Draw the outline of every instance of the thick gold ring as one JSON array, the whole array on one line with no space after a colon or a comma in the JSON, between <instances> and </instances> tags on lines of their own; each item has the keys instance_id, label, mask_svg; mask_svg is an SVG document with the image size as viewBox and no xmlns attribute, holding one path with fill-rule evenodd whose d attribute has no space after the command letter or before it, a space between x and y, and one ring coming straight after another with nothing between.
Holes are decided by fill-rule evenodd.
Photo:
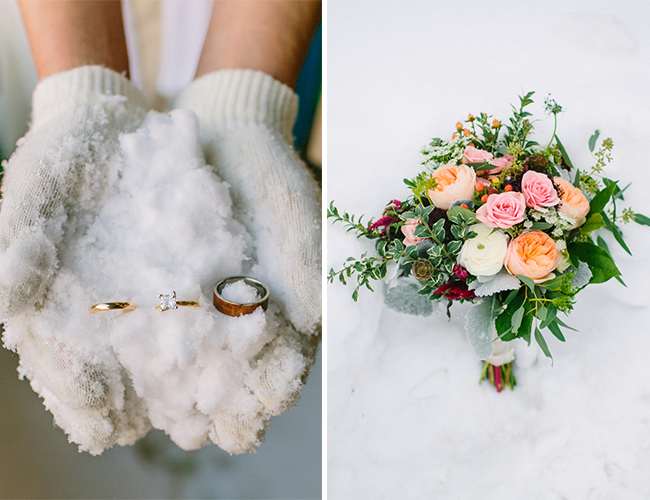
<instances>
[{"instance_id":1,"label":"thick gold ring","mask_svg":"<svg viewBox=\"0 0 650 500\"><path fill-rule=\"evenodd\" d=\"M176 309L180 306L200 307L199 303L195 301L176 301L176 292L173 290L172 294L166 295L162 294L158 295L161 303L155 309L162 312L171 309Z\"/></svg>"},{"instance_id":2,"label":"thick gold ring","mask_svg":"<svg viewBox=\"0 0 650 500\"><path fill-rule=\"evenodd\" d=\"M100 311L117 310L123 310L123 312L128 312L136 310L136 305L131 302L125 301L123 302L111 302L95 304L88 309L89 313L92 313Z\"/></svg>"},{"instance_id":3,"label":"thick gold ring","mask_svg":"<svg viewBox=\"0 0 650 500\"><path fill-rule=\"evenodd\" d=\"M259 307L262 307L265 311L268 306L269 297L270 293L268 288L265 284L258 280L248 277L238 276L240 277L232 277L223 279L216 284L213 295L213 303L216 309L225 315L236 317L249 314ZM256 289L259 299L258 301L247 303L240 303L229 300L223 297L221 293L226 285L234 283L239 281L243 281L248 285Z\"/></svg>"}]
</instances>

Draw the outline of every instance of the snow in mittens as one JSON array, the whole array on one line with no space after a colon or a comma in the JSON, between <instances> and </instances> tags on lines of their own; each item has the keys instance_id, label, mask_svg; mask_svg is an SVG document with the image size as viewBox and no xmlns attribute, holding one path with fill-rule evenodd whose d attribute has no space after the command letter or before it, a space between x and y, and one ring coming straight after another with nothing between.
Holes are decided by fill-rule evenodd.
<instances>
[{"instance_id":1,"label":"snow in mittens","mask_svg":"<svg viewBox=\"0 0 650 500\"><path fill-rule=\"evenodd\" d=\"M42 305L5 321L5 344L20 353L20 373L28 377L57 422L81 448L95 454L114 444L131 444L151 428L163 429L182 449L196 449L212 441L231 453L253 451L261 442L271 416L286 410L297 398L314 351L279 317L274 306L237 318L221 315L212 304L212 291L217 280L249 273L253 265L247 254L250 237L233 218L228 188L205 163L197 140L197 120L190 111L174 111L169 114L150 112L137 131L119 136L120 152L108 163L109 192L96 218L82 231L66 231L60 248L58 274ZM131 301L137 309L88 312L95 303ZM175 291L178 309L156 310L160 294L167 295ZM198 302L198 308L181 302Z\"/></svg>"},{"instance_id":2,"label":"snow in mittens","mask_svg":"<svg viewBox=\"0 0 650 500\"><path fill-rule=\"evenodd\" d=\"M563 321L580 331L567 331L565 344L546 334L554 363L535 345L516 340L516 389L498 393L488 383L478 384L481 366L467 340L464 325L468 305L453 305L451 321L443 314L424 317L399 313L385 306L382 286L373 284L374 294L362 288L357 304L351 300L352 286L328 284L328 499L524 499L650 499L650 418L649 337L650 228L632 223L622 227L631 258L606 231L604 236L628 287L614 281L590 286L578 294L574 311ZM330 2L328 6L328 204L332 199L341 211L377 219L391 199L403 200L411 193L401 181L422 171L420 149L434 137L450 138L456 123L483 111L506 122L519 95L534 90L535 139L545 148L553 132L553 119L545 116L543 102L548 93L565 109L558 117L558 133L575 166L583 170L595 164L587 143L594 130L614 140L613 161L606 169L609 177L628 185L623 205L650 216L647 151L650 109L650 5L646 2L505 2ZM347 257L375 251L373 241L355 238L339 223L327 226L328 266L339 270Z\"/></svg>"}]
</instances>

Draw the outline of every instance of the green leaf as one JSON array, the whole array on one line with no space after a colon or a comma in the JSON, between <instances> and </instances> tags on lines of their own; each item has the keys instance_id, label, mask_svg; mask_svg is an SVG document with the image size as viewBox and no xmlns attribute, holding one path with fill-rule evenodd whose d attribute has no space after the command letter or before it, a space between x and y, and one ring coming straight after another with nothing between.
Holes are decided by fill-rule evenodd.
<instances>
[{"instance_id":1,"label":"green leaf","mask_svg":"<svg viewBox=\"0 0 650 500\"><path fill-rule=\"evenodd\" d=\"M356 302L358 301L358 288L353 291L352 296L353 301Z\"/></svg>"},{"instance_id":2,"label":"green leaf","mask_svg":"<svg viewBox=\"0 0 650 500\"><path fill-rule=\"evenodd\" d=\"M545 318L542 322L539 329L543 329L549 326L549 324L553 323L555 319L557 314L557 310L553 304L549 303L547 310L547 313Z\"/></svg>"},{"instance_id":3,"label":"green leaf","mask_svg":"<svg viewBox=\"0 0 650 500\"><path fill-rule=\"evenodd\" d=\"M486 162L482 162L484 163L476 163L468 164L468 166L471 166L477 172L485 171L490 170L497 168L496 166Z\"/></svg>"},{"instance_id":4,"label":"green leaf","mask_svg":"<svg viewBox=\"0 0 650 500\"><path fill-rule=\"evenodd\" d=\"M560 149L560 151L565 162L568 165L570 169L574 168L565 149L558 136L556 134L555 139Z\"/></svg>"},{"instance_id":5,"label":"green leaf","mask_svg":"<svg viewBox=\"0 0 650 500\"><path fill-rule=\"evenodd\" d=\"M417 218L417 214L415 212L409 211L410 212L405 212L400 215L401 219L405 221L409 220L410 219L415 219Z\"/></svg>"},{"instance_id":6,"label":"green leaf","mask_svg":"<svg viewBox=\"0 0 650 500\"><path fill-rule=\"evenodd\" d=\"M548 313L547 307L543 306L538 306L536 314L536 316L540 321L544 321L545 320Z\"/></svg>"},{"instance_id":7,"label":"green leaf","mask_svg":"<svg viewBox=\"0 0 650 500\"><path fill-rule=\"evenodd\" d=\"M616 183L613 183L603 189L596 194L590 203L590 210L588 214L588 217L593 214L602 212L607 204L611 198L614 191L616 187Z\"/></svg>"},{"instance_id":8,"label":"green leaf","mask_svg":"<svg viewBox=\"0 0 650 500\"><path fill-rule=\"evenodd\" d=\"M534 222L531 228L531 229L536 230L545 230L550 228L554 226L553 225L549 223L545 222L541 222L537 221L539 222Z\"/></svg>"},{"instance_id":9,"label":"green leaf","mask_svg":"<svg viewBox=\"0 0 650 500\"><path fill-rule=\"evenodd\" d=\"M650 218L647 217L641 214L635 213L634 216L634 221L642 225L650 226Z\"/></svg>"},{"instance_id":10,"label":"green leaf","mask_svg":"<svg viewBox=\"0 0 650 500\"><path fill-rule=\"evenodd\" d=\"M561 341L564 342L566 341L565 338L556 322L552 322L547 325L546 325L553 335Z\"/></svg>"},{"instance_id":11,"label":"green leaf","mask_svg":"<svg viewBox=\"0 0 650 500\"><path fill-rule=\"evenodd\" d=\"M518 309L516 310L511 319L511 321L512 331L516 333L521 325L525 311L525 309L523 305Z\"/></svg>"},{"instance_id":12,"label":"green leaf","mask_svg":"<svg viewBox=\"0 0 650 500\"><path fill-rule=\"evenodd\" d=\"M530 278L522 275L517 274L516 277L530 288L531 292L534 292L535 285L534 281Z\"/></svg>"},{"instance_id":13,"label":"green leaf","mask_svg":"<svg viewBox=\"0 0 650 500\"><path fill-rule=\"evenodd\" d=\"M601 214L602 213L595 213L588 217L588 218L585 222L580 228L580 233L586 235L606 225Z\"/></svg>"},{"instance_id":14,"label":"green leaf","mask_svg":"<svg viewBox=\"0 0 650 500\"><path fill-rule=\"evenodd\" d=\"M611 278L621 274L608 252L590 242L574 242L569 244L567 248L572 260L576 259L585 263L589 266L592 276L590 283L602 283L607 281Z\"/></svg>"},{"instance_id":15,"label":"green leaf","mask_svg":"<svg viewBox=\"0 0 650 500\"><path fill-rule=\"evenodd\" d=\"M573 186L575 187L579 187L580 183L581 176L580 173L580 169L576 170L576 174L573 182Z\"/></svg>"},{"instance_id":16,"label":"green leaf","mask_svg":"<svg viewBox=\"0 0 650 500\"><path fill-rule=\"evenodd\" d=\"M430 235L428 229L428 228L423 225L420 224L415 227L413 232L413 236L419 238L428 238Z\"/></svg>"},{"instance_id":17,"label":"green leaf","mask_svg":"<svg viewBox=\"0 0 650 500\"><path fill-rule=\"evenodd\" d=\"M446 214L448 219L452 221L451 217L458 218L468 224L476 222L477 220L474 212L470 210L460 206L454 206L448 210Z\"/></svg>"},{"instance_id":18,"label":"green leaf","mask_svg":"<svg viewBox=\"0 0 650 500\"><path fill-rule=\"evenodd\" d=\"M601 214L605 223L606 228L613 233L614 237L621 247L630 255L632 255L631 251L627 246L623 239L622 235L619 230L617 226L611 222L607 215L604 212Z\"/></svg>"},{"instance_id":19,"label":"green leaf","mask_svg":"<svg viewBox=\"0 0 650 500\"><path fill-rule=\"evenodd\" d=\"M442 243L444 241L445 237L445 231L444 226L445 220L443 219L439 219L433 226L431 230L434 236L434 238L438 243Z\"/></svg>"},{"instance_id":20,"label":"green leaf","mask_svg":"<svg viewBox=\"0 0 650 500\"><path fill-rule=\"evenodd\" d=\"M558 318L555 319L556 323L557 323L565 328L566 328L573 331L578 332L578 330L565 324L565 323Z\"/></svg>"},{"instance_id":21,"label":"green leaf","mask_svg":"<svg viewBox=\"0 0 650 500\"><path fill-rule=\"evenodd\" d=\"M596 142L599 136L599 130L596 130L589 140L589 149L592 154L595 148Z\"/></svg>"},{"instance_id":22,"label":"green leaf","mask_svg":"<svg viewBox=\"0 0 650 500\"><path fill-rule=\"evenodd\" d=\"M540 285L542 286L548 290L552 291L556 291L561 289L562 284L563 280L563 276L561 275L544 282Z\"/></svg>"},{"instance_id":23,"label":"green leaf","mask_svg":"<svg viewBox=\"0 0 650 500\"><path fill-rule=\"evenodd\" d=\"M507 306L517 295L519 291L519 289L515 289L510 292L507 297L503 304L505 306Z\"/></svg>"},{"instance_id":24,"label":"green leaf","mask_svg":"<svg viewBox=\"0 0 650 500\"><path fill-rule=\"evenodd\" d=\"M463 238L463 233L464 231L462 227L456 224L452 224L451 229L452 235L458 240L464 239Z\"/></svg>"},{"instance_id":25,"label":"green leaf","mask_svg":"<svg viewBox=\"0 0 650 500\"><path fill-rule=\"evenodd\" d=\"M552 356L549 350L545 340L540 331L538 327L535 327L535 339L542 350L546 356L552 359Z\"/></svg>"},{"instance_id":26,"label":"green leaf","mask_svg":"<svg viewBox=\"0 0 650 500\"><path fill-rule=\"evenodd\" d=\"M458 240L454 240L447 244L446 247L449 253L453 255L457 255L460 251L462 247L463 243L463 242Z\"/></svg>"},{"instance_id":27,"label":"green leaf","mask_svg":"<svg viewBox=\"0 0 650 500\"><path fill-rule=\"evenodd\" d=\"M386 250L387 242L386 240L378 240L376 244L376 249L378 254L382 257L384 257L386 253L385 250Z\"/></svg>"}]
</instances>

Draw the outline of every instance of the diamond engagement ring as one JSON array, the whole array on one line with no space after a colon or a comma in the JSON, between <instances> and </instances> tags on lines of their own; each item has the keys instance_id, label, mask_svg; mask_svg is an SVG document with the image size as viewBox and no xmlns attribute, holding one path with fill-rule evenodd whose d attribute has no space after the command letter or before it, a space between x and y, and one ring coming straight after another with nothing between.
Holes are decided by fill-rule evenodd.
<instances>
[{"instance_id":1,"label":"diamond engagement ring","mask_svg":"<svg viewBox=\"0 0 650 500\"><path fill-rule=\"evenodd\" d=\"M218 282L214 288L213 303L217 310L226 315L236 317L249 314L260 306L265 310L267 309L270 292L267 286L262 282L252 278L239 276L241 277L232 277L224 279ZM258 300L242 303L227 299L222 294L225 286L235 283L242 281L247 285L255 289L257 293Z\"/></svg>"},{"instance_id":2,"label":"diamond engagement ring","mask_svg":"<svg viewBox=\"0 0 650 500\"><path fill-rule=\"evenodd\" d=\"M131 302L125 301L123 302L111 302L95 304L88 309L89 313L92 313L100 311L115 310L123 310L123 312L128 312L136 310L136 305Z\"/></svg>"},{"instance_id":3,"label":"diamond engagement ring","mask_svg":"<svg viewBox=\"0 0 650 500\"><path fill-rule=\"evenodd\" d=\"M171 294L167 295L161 294L159 296L160 301L160 305L156 307L156 310L161 311L165 311L171 309L176 309L180 306L200 307L199 303L194 301L176 301L176 293L174 290Z\"/></svg>"}]
</instances>

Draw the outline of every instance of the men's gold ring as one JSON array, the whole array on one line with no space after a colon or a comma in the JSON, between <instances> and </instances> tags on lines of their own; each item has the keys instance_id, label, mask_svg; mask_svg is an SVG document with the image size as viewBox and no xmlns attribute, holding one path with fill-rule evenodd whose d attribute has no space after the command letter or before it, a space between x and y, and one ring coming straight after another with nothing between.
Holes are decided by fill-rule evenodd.
<instances>
[{"instance_id":1,"label":"men's gold ring","mask_svg":"<svg viewBox=\"0 0 650 500\"><path fill-rule=\"evenodd\" d=\"M265 311L268 306L269 297L270 293L268 287L260 281L252 278L240 276L227 278L220 281L215 285L213 296L213 303L216 309L229 316L237 317L249 314L259 307L262 307ZM254 288L257 292L258 300L250 302L242 303L227 299L222 294L225 286L241 281L247 285Z\"/></svg>"},{"instance_id":2,"label":"men's gold ring","mask_svg":"<svg viewBox=\"0 0 650 500\"><path fill-rule=\"evenodd\" d=\"M200 307L199 303L195 301L176 301L176 293L174 290L170 295L159 294L160 304L155 309L159 311L164 311L172 309L176 309L180 306Z\"/></svg>"},{"instance_id":3,"label":"men's gold ring","mask_svg":"<svg viewBox=\"0 0 650 500\"><path fill-rule=\"evenodd\" d=\"M89 313L92 313L100 311L117 310L121 310L124 312L128 312L136 310L136 306L133 302L124 301L122 302L111 302L95 304L88 309Z\"/></svg>"}]
</instances>

